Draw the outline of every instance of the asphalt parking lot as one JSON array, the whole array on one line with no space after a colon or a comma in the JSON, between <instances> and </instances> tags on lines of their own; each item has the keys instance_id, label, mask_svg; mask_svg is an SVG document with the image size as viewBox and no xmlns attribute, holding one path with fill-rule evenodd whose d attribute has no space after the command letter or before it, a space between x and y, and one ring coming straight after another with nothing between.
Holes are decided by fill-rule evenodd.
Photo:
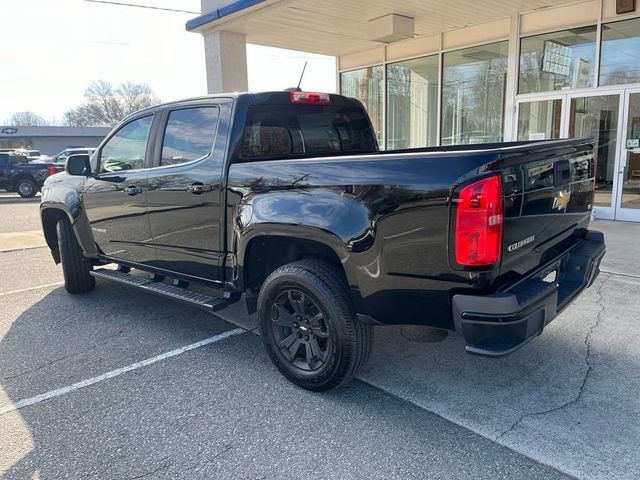
<instances>
[{"instance_id":1,"label":"asphalt parking lot","mask_svg":"<svg viewBox=\"0 0 640 480\"><path fill-rule=\"evenodd\" d=\"M594 285L533 342L507 359L491 360L466 355L456 334L431 344L420 329L378 328L372 359L360 378L344 389L324 394L310 393L292 386L273 369L254 332L255 319L246 316L241 305L232 306L215 316L164 299L99 281L94 293L69 297L62 286L62 270L55 266L38 233L37 203L0 193L0 478L293 478L304 477L331 478L640 478L640 343L637 338L640 297L640 247L633 243L640 235L640 225L600 222L593 224L607 233L608 250L603 273Z\"/></svg>"}]
</instances>

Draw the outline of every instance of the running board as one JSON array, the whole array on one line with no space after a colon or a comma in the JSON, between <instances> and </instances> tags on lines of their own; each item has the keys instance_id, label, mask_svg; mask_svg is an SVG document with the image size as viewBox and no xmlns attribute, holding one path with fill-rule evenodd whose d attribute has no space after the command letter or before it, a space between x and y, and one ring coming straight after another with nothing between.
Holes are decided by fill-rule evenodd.
<instances>
[{"instance_id":1,"label":"running board","mask_svg":"<svg viewBox=\"0 0 640 480\"><path fill-rule=\"evenodd\" d=\"M236 294L225 292L225 297L216 297L198 292L192 291L180 286L175 286L164 283L152 275L151 278L134 275L122 270L114 270L101 268L91 271L90 274L94 277L107 280L137 288L141 290L160 295L195 306L213 313L224 308L229 305L238 301L240 296Z\"/></svg>"}]
</instances>

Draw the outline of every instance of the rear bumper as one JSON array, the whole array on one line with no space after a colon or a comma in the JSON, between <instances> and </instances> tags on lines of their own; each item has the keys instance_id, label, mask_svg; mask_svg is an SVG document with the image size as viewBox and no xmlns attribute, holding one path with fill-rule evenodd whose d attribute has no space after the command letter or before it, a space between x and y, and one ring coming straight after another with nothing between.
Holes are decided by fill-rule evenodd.
<instances>
[{"instance_id":1,"label":"rear bumper","mask_svg":"<svg viewBox=\"0 0 640 480\"><path fill-rule=\"evenodd\" d=\"M527 277L497 293L489 295L454 295L452 301L453 317L456 330L461 333L467 342L466 351L473 354L492 357L498 357L510 354L527 343L541 333L545 327L585 289L590 287L599 273L599 265L606 251L603 233L590 230L579 243ZM549 282L542 281L552 272L556 272L555 281Z\"/></svg>"}]
</instances>

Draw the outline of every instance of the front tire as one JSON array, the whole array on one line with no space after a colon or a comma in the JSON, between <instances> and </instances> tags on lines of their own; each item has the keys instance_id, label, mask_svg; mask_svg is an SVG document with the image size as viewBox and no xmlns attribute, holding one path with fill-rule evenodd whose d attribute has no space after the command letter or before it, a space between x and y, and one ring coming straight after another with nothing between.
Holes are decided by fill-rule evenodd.
<instances>
[{"instance_id":1,"label":"front tire","mask_svg":"<svg viewBox=\"0 0 640 480\"><path fill-rule=\"evenodd\" d=\"M56 227L58 239L58 243L63 271L65 289L72 294L87 292L95 288L95 278L89 274L92 269L91 264L83 255L77 240L71 224L68 220L64 219L58 222Z\"/></svg>"},{"instance_id":2,"label":"front tire","mask_svg":"<svg viewBox=\"0 0 640 480\"><path fill-rule=\"evenodd\" d=\"M308 390L323 391L338 387L352 379L366 362L372 345L372 326L359 321L355 313L344 277L338 269L325 262L317 260L302 260L282 266L271 273L262 286L258 300L258 317L262 340L272 361L281 373L293 383Z\"/></svg>"},{"instance_id":3,"label":"front tire","mask_svg":"<svg viewBox=\"0 0 640 480\"><path fill-rule=\"evenodd\" d=\"M19 195L23 198L34 198L38 191L38 186L32 179L26 178L18 180L16 186L16 190Z\"/></svg>"}]
</instances>

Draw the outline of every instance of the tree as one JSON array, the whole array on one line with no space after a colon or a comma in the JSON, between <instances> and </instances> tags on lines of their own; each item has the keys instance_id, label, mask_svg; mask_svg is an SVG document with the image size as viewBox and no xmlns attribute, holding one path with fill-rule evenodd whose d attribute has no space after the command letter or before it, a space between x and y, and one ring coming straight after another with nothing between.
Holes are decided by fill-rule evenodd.
<instances>
[{"instance_id":1,"label":"tree","mask_svg":"<svg viewBox=\"0 0 640 480\"><path fill-rule=\"evenodd\" d=\"M114 88L111 83L104 80L99 80L91 83L84 92L85 102L81 105L64 113L64 120L67 125L74 126L105 125L114 125L129 114L139 110L156 104L160 102L149 85L126 82Z\"/></svg>"},{"instance_id":2,"label":"tree","mask_svg":"<svg viewBox=\"0 0 640 480\"><path fill-rule=\"evenodd\" d=\"M45 126L49 124L44 118L32 112L28 111L22 112L16 112L7 120L6 124L13 126Z\"/></svg>"}]
</instances>

